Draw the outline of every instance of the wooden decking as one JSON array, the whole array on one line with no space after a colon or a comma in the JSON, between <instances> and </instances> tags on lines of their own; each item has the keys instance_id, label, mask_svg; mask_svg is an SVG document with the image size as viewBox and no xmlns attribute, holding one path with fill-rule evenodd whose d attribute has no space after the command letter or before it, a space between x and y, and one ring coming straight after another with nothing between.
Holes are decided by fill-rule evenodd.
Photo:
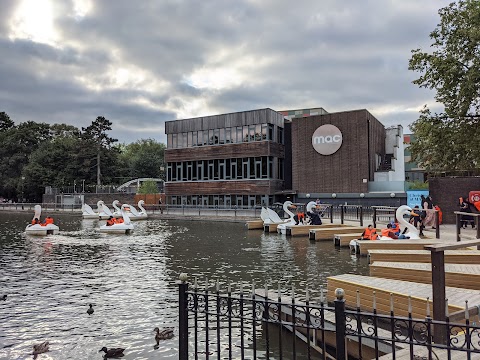
<instances>
[{"instance_id":1,"label":"wooden decking","mask_svg":"<svg viewBox=\"0 0 480 360\"><path fill-rule=\"evenodd\" d=\"M248 230L261 229L263 229L263 220L253 220L251 221L247 221L246 224Z\"/></svg>"},{"instance_id":2,"label":"wooden decking","mask_svg":"<svg viewBox=\"0 0 480 360\"><path fill-rule=\"evenodd\" d=\"M347 226L349 225L335 224L327 223L329 224L315 225L302 225L286 226L286 235L293 236L308 236L310 230L315 229L319 229L342 228Z\"/></svg>"},{"instance_id":3,"label":"wooden decking","mask_svg":"<svg viewBox=\"0 0 480 360\"><path fill-rule=\"evenodd\" d=\"M431 252L427 250L369 250L368 255L370 263L378 261L395 262L408 262L429 263L431 260ZM480 251L474 250L446 250L444 254L445 263L458 264L480 264Z\"/></svg>"},{"instance_id":4,"label":"wooden decking","mask_svg":"<svg viewBox=\"0 0 480 360\"><path fill-rule=\"evenodd\" d=\"M432 286L426 284L357 275L349 274L327 277L327 297L329 301L334 301L334 292L336 288L341 288L345 290L345 295L346 305L351 308L356 308L356 292L358 289L361 301L360 304L361 309L367 311L372 311L373 305L373 293L375 290L377 311L382 314L390 314L390 294L393 294L394 304L394 311L396 316L408 316L408 297L411 296L412 314L413 318L424 318L426 315L426 308L427 296L432 302ZM463 310L465 306L465 300L469 300L469 306L480 305L480 291L465 289L461 289L450 287L446 287L446 296L449 301L448 309L450 313Z\"/></svg>"},{"instance_id":5,"label":"wooden decking","mask_svg":"<svg viewBox=\"0 0 480 360\"><path fill-rule=\"evenodd\" d=\"M364 231L365 227L346 226L340 227L322 228L318 228L310 229L309 234L309 239L317 241L326 240L332 240L336 234L347 234L355 232L359 232L360 234Z\"/></svg>"},{"instance_id":6,"label":"wooden decking","mask_svg":"<svg viewBox=\"0 0 480 360\"><path fill-rule=\"evenodd\" d=\"M400 280L430 284L432 284L431 263L390 262L374 262L370 267L370 275L372 276ZM466 264L445 264L445 282L446 286L461 288L466 289L480 290L480 265Z\"/></svg>"},{"instance_id":7,"label":"wooden decking","mask_svg":"<svg viewBox=\"0 0 480 360\"><path fill-rule=\"evenodd\" d=\"M424 250L424 246L437 243L440 241L434 239L428 240L422 239L424 240L361 240L357 241L358 247L358 252L362 255L367 255L369 250L381 250L379 249L388 250Z\"/></svg>"}]
</instances>

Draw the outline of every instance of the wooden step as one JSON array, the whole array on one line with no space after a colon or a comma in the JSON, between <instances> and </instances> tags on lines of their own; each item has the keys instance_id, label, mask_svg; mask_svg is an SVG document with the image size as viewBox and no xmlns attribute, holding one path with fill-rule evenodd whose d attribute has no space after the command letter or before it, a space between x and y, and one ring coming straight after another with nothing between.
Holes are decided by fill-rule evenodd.
<instances>
[{"instance_id":1,"label":"wooden step","mask_svg":"<svg viewBox=\"0 0 480 360\"><path fill-rule=\"evenodd\" d=\"M347 234L356 232L363 233L365 227L345 226L344 227L324 228L317 228L309 230L309 239L317 241L328 240L332 240L335 235L342 234Z\"/></svg>"},{"instance_id":2,"label":"wooden step","mask_svg":"<svg viewBox=\"0 0 480 360\"><path fill-rule=\"evenodd\" d=\"M251 221L247 221L246 224L248 230L264 229L263 228L263 220L253 220Z\"/></svg>"},{"instance_id":3,"label":"wooden step","mask_svg":"<svg viewBox=\"0 0 480 360\"><path fill-rule=\"evenodd\" d=\"M377 261L398 262L408 262L431 263L431 252L427 250L369 250L368 252L369 262L372 263ZM446 250L444 254L445 263L460 264L480 264L480 251L474 250Z\"/></svg>"},{"instance_id":4,"label":"wooden step","mask_svg":"<svg viewBox=\"0 0 480 360\"><path fill-rule=\"evenodd\" d=\"M308 236L310 230L313 229L319 229L334 228L345 227L349 225L335 224L327 223L329 224L315 225L300 225L302 224L297 225L287 226L286 229L286 235L293 236Z\"/></svg>"},{"instance_id":5,"label":"wooden step","mask_svg":"<svg viewBox=\"0 0 480 360\"><path fill-rule=\"evenodd\" d=\"M427 296L430 300L430 308L433 309L431 302L432 298L432 286L427 284L373 277L350 274L344 274L342 275L332 276L327 278L327 299L332 302L335 298L334 292L336 288L342 288L345 292L346 305L350 308L356 308L356 291L359 290L360 300L360 309L366 311L372 311L373 303L373 292L375 291L377 311L382 314L390 314L390 294L393 294L394 306L394 311L396 316L408 316L408 297L411 296L412 314L414 318L425 318L427 305ZM446 287L446 296L449 301L448 305L449 313L464 310L465 300L469 300L470 306L480 305L480 291L450 287Z\"/></svg>"},{"instance_id":6,"label":"wooden step","mask_svg":"<svg viewBox=\"0 0 480 360\"><path fill-rule=\"evenodd\" d=\"M427 263L395 262L375 262L370 265L370 275L373 276L392 279L430 284L432 283L431 264ZM480 290L480 265L466 264L445 264L445 282L446 286L467 289Z\"/></svg>"}]
</instances>

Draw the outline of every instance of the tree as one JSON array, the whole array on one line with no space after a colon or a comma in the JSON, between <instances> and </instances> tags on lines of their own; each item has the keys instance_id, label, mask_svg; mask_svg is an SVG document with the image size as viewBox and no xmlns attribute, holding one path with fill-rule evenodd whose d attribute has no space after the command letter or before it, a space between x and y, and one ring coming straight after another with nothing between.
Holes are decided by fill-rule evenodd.
<instances>
[{"instance_id":1,"label":"tree","mask_svg":"<svg viewBox=\"0 0 480 360\"><path fill-rule=\"evenodd\" d=\"M13 121L10 118L5 112L0 112L0 132L3 132L14 127L15 126Z\"/></svg>"},{"instance_id":2,"label":"tree","mask_svg":"<svg viewBox=\"0 0 480 360\"><path fill-rule=\"evenodd\" d=\"M156 182L154 181L144 181L140 186L138 190L138 194L154 194L159 193L159 190Z\"/></svg>"},{"instance_id":3,"label":"tree","mask_svg":"<svg viewBox=\"0 0 480 360\"><path fill-rule=\"evenodd\" d=\"M94 145L94 150L96 153L97 181L97 185L101 185L101 158L102 152L110 149L112 144L119 140L112 138L107 135L107 131L112 130L111 126L112 122L104 117L102 116L98 116L95 121L93 121L91 125L86 128L82 128L83 138L89 143Z\"/></svg>"},{"instance_id":4,"label":"tree","mask_svg":"<svg viewBox=\"0 0 480 360\"><path fill-rule=\"evenodd\" d=\"M152 139L142 139L132 143L125 145L121 148L122 153L121 157L123 163L129 165L127 171L128 176L132 178L150 177L155 178L160 178L163 174L161 168L165 167L164 162L164 158L165 144L159 143Z\"/></svg>"},{"instance_id":5,"label":"tree","mask_svg":"<svg viewBox=\"0 0 480 360\"><path fill-rule=\"evenodd\" d=\"M480 2L471 0L461 0L439 10L441 21L430 35L433 42L431 46L434 50L431 54L418 49L413 50L408 69L422 73L420 77L412 82L422 87L436 90L435 99L444 106L444 113L432 114L427 106L422 110L419 118L410 127L416 137L416 142L411 145L412 158L428 170L470 170L479 168L480 146L476 140L479 134L480 122L479 112L480 108Z\"/></svg>"}]
</instances>

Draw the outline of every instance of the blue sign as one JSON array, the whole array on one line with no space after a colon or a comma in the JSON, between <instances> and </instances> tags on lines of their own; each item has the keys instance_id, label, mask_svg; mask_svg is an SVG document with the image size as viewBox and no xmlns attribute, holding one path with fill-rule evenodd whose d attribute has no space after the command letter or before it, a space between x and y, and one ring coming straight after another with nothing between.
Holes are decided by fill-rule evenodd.
<instances>
[{"instance_id":1,"label":"blue sign","mask_svg":"<svg viewBox=\"0 0 480 360\"><path fill-rule=\"evenodd\" d=\"M415 206L419 206L419 208L422 208L421 200L421 196L427 197L429 195L429 191L427 190L414 190L410 191L407 191L407 205L413 209Z\"/></svg>"}]
</instances>

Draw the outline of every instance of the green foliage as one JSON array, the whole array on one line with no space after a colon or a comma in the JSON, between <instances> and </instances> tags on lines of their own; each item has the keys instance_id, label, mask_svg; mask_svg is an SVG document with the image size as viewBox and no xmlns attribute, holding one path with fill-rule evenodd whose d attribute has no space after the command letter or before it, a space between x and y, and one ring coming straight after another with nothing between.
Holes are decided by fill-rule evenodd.
<instances>
[{"instance_id":1,"label":"green foliage","mask_svg":"<svg viewBox=\"0 0 480 360\"><path fill-rule=\"evenodd\" d=\"M160 167L165 167L164 162L164 158L165 144L159 143L152 139L143 139L123 146L122 149L121 162L127 165L126 171L129 177L134 178L150 177L155 178L160 178L164 175Z\"/></svg>"},{"instance_id":2,"label":"green foliage","mask_svg":"<svg viewBox=\"0 0 480 360\"><path fill-rule=\"evenodd\" d=\"M156 182L154 181L144 181L140 186L138 190L138 194L154 194L159 193L159 190Z\"/></svg>"},{"instance_id":3,"label":"green foliage","mask_svg":"<svg viewBox=\"0 0 480 360\"><path fill-rule=\"evenodd\" d=\"M0 132L1 132L5 131L14 127L14 123L10 118L5 112L0 112Z\"/></svg>"},{"instance_id":4,"label":"green foliage","mask_svg":"<svg viewBox=\"0 0 480 360\"><path fill-rule=\"evenodd\" d=\"M429 185L428 182L424 182L417 180L418 181L407 182L407 189L410 190L427 190L429 189Z\"/></svg>"},{"instance_id":5,"label":"green foliage","mask_svg":"<svg viewBox=\"0 0 480 360\"><path fill-rule=\"evenodd\" d=\"M479 167L480 147L478 140L480 133L480 118L477 114L480 108L480 1L461 0L439 10L441 21L430 35L433 53L424 52L420 49L413 50L408 69L422 73L419 79L412 82L422 87L436 90L436 100L444 105L445 113L439 114L431 114L427 106L421 111L419 118L410 127L416 138L416 142L411 145L412 159L430 171L472 170Z\"/></svg>"}]
</instances>

